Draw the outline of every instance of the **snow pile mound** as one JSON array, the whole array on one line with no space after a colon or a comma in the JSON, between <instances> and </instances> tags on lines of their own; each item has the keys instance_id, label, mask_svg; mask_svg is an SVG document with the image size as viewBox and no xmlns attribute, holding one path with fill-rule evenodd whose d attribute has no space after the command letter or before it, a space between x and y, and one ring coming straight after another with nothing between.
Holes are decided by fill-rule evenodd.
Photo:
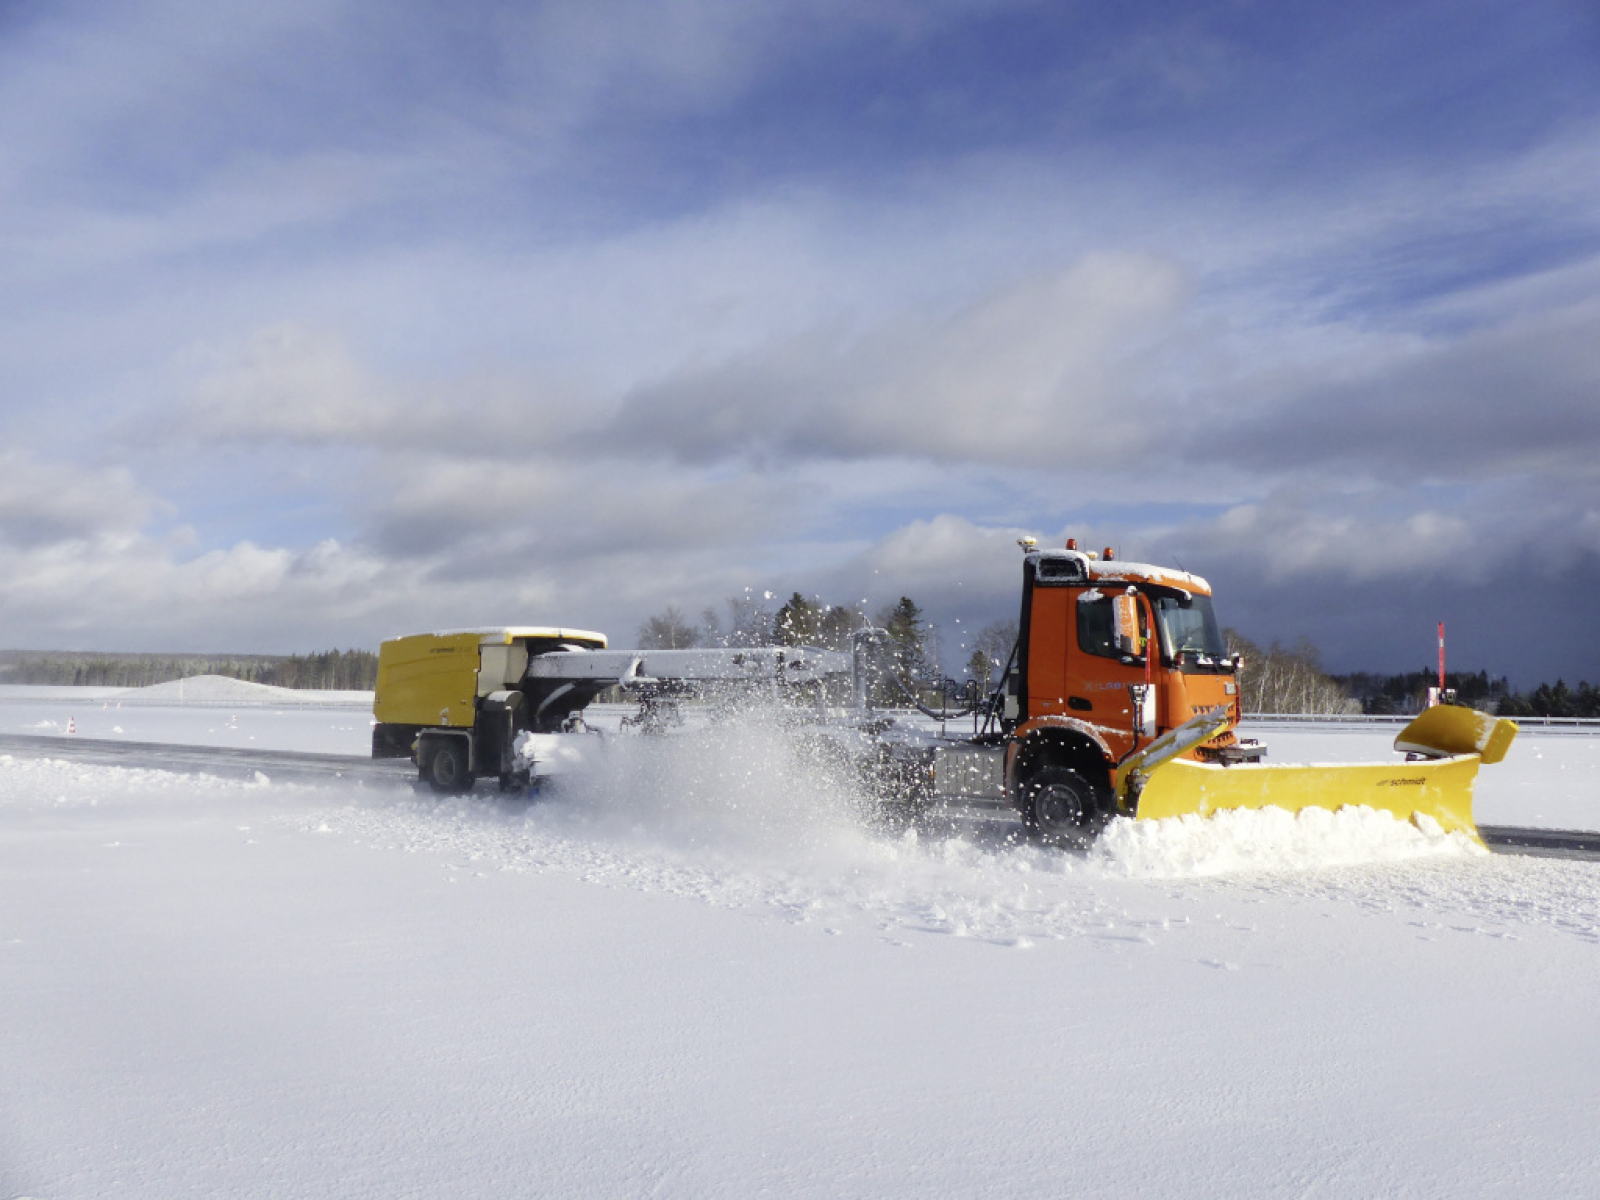
<instances>
[{"instance_id":1,"label":"snow pile mound","mask_svg":"<svg viewBox=\"0 0 1600 1200\"><path fill-rule=\"evenodd\" d=\"M1365 806L1347 806L1336 811L1312 807L1296 813L1273 807L1257 810L1228 810L1204 818L1194 815L1150 821L1117 818L1108 825L1090 855L1107 872L1139 878L1196 877L1248 871L1301 871L1311 868L1434 857L1483 855L1489 852L1477 841L1463 833L1446 833L1432 818L1419 814L1413 823Z\"/></svg>"},{"instance_id":2,"label":"snow pile mound","mask_svg":"<svg viewBox=\"0 0 1600 1200\"><path fill-rule=\"evenodd\" d=\"M128 690L118 698L124 703L213 703L274 705L303 699L306 693L286 688L255 683L220 675L201 675Z\"/></svg>"}]
</instances>

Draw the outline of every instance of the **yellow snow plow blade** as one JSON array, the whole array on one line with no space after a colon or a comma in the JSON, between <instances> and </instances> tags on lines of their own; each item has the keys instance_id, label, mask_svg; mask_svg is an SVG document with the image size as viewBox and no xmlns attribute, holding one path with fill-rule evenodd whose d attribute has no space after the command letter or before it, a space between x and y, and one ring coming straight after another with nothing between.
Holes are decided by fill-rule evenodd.
<instances>
[{"instance_id":1,"label":"yellow snow plow blade","mask_svg":"<svg viewBox=\"0 0 1600 1200\"><path fill-rule=\"evenodd\" d=\"M1125 765L1118 777L1131 779L1137 792L1135 815L1142 820L1193 814L1203 816L1229 809L1277 807L1291 812L1313 807L1336 810L1347 805L1365 805L1409 821L1420 815L1432 818L1444 831L1459 831L1478 838L1472 814L1472 788L1480 762L1500 762L1517 732L1515 724L1462 708L1441 706L1428 710L1406 727L1396 739L1396 749L1423 757L1389 763L1288 765L1247 764L1220 766L1174 757Z\"/></svg>"},{"instance_id":2,"label":"yellow snow plow blade","mask_svg":"<svg viewBox=\"0 0 1600 1200\"><path fill-rule=\"evenodd\" d=\"M1152 773L1138 799L1136 814L1141 820L1192 814L1203 816L1229 809L1277 807L1291 812L1313 807L1337 810L1347 805L1367 805L1409 821L1420 812L1434 819L1445 831L1461 831L1477 837L1472 815L1472 785L1480 762L1476 755L1390 764L1242 765L1223 767L1176 758Z\"/></svg>"},{"instance_id":3,"label":"yellow snow plow blade","mask_svg":"<svg viewBox=\"0 0 1600 1200\"><path fill-rule=\"evenodd\" d=\"M1427 709L1405 727L1394 741L1396 751L1421 754L1431 757L1468 754L1476 754L1484 764L1497 764L1503 760L1518 731L1515 722L1454 705L1440 705Z\"/></svg>"}]
</instances>

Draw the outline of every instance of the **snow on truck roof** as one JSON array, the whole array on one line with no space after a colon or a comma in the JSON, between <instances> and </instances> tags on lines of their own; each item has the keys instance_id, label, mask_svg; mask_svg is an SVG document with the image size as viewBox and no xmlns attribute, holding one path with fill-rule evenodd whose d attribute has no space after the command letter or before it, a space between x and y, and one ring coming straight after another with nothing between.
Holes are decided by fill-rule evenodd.
<instances>
[{"instance_id":1,"label":"snow on truck roof","mask_svg":"<svg viewBox=\"0 0 1600 1200\"><path fill-rule=\"evenodd\" d=\"M1128 561L1102 559L1078 550L1050 550L1032 550L1029 555L1038 565L1040 579L1054 577L1062 583L1073 575L1085 582L1101 582L1144 583L1168 587L1203 595L1211 595L1211 587L1204 578L1181 570Z\"/></svg>"},{"instance_id":2,"label":"snow on truck roof","mask_svg":"<svg viewBox=\"0 0 1600 1200\"><path fill-rule=\"evenodd\" d=\"M1208 595L1212 592L1209 583L1202 577L1179 570L1146 564L1115 561L1108 563L1100 561L1089 563L1090 577L1098 581L1119 582L1144 582L1178 588L1194 593Z\"/></svg>"}]
</instances>

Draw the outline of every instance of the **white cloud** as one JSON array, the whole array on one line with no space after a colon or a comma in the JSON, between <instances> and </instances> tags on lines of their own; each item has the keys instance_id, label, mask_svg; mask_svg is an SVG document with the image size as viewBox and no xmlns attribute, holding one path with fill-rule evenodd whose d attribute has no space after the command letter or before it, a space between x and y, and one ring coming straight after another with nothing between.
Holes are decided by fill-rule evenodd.
<instances>
[{"instance_id":1,"label":"white cloud","mask_svg":"<svg viewBox=\"0 0 1600 1200\"><path fill-rule=\"evenodd\" d=\"M589 460L569 461L543 448L536 433L529 433L523 454L475 458L405 454L386 461L380 469L383 489L368 509L369 540L385 554L436 559L476 574L510 577L530 570L558 575L588 560L626 553L656 559L655 571L669 571L672 556L710 550L734 556L771 534L797 506L786 496L786 480L749 475L718 477Z\"/></svg>"},{"instance_id":2,"label":"white cloud","mask_svg":"<svg viewBox=\"0 0 1600 1200\"><path fill-rule=\"evenodd\" d=\"M242 345L209 353L196 347L189 355L196 360L208 360L184 419L188 432L203 439L283 439L300 442L367 441L381 434L389 423L390 412L374 380L339 340L290 323L257 330Z\"/></svg>"},{"instance_id":3,"label":"white cloud","mask_svg":"<svg viewBox=\"0 0 1600 1200\"><path fill-rule=\"evenodd\" d=\"M813 334L772 347L767 353L667 379L630 393L619 411L610 436L634 447L700 461L750 454L855 458L897 456L1042 465L1084 461L1143 449L1160 432L1161 404L1141 387L1139 357L1171 334L1185 291L1183 275L1171 264L1141 257L1094 256L1051 276L1022 279L947 319L902 319L856 339Z\"/></svg>"},{"instance_id":4,"label":"white cloud","mask_svg":"<svg viewBox=\"0 0 1600 1200\"><path fill-rule=\"evenodd\" d=\"M1479 582L1497 565L1494 547L1480 547L1471 522L1461 516L1424 510L1393 519L1374 514L1344 515L1310 511L1279 502L1234 506L1204 530L1190 531L1196 552L1210 551L1233 563L1248 562L1257 575L1269 583L1331 577L1356 583L1438 576Z\"/></svg>"},{"instance_id":5,"label":"white cloud","mask_svg":"<svg viewBox=\"0 0 1600 1200\"><path fill-rule=\"evenodd\" d=\"M137 481L131 471L124 467L94 468L41 460L14 449L0 452L0 546L12 549L127 535L139 529L160 506L160 501Z\"/></svg>"},{"instance_id":6,"label":"white cloud","mask_svg":"<svg viewBox=\"0 0 1600 1200\"><path fill-rule=\"evenodd\" d=\"M241 542L194 556L181 534L165 538L135 534L122 536L102 535L21 548L8 554L11 569L0 577L0 623L11 643L24 648L289 652L340 645L368 647L397 632L444 623L450 615L480 609L465 586L455 587L428 579L426 565L390 562L331 541L300 551Z\"/></svg>"}]
</instances>

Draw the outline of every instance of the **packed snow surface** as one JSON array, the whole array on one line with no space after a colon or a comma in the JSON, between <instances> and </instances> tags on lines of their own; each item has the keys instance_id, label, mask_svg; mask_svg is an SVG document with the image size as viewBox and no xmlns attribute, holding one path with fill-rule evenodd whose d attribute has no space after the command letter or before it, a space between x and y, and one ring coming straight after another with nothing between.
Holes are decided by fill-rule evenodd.
<instances>
[{"instance_id":1,"label":"packed snow surface","mask_svg":"<svg viewBox=\"0 0 1600 1200\"><path fill-rule=\"evenodd\" d=\"M531 803L486 791L448 800L413 789L252 783L0 755L0 1197L754 1196L1593 1196L1600 1182L1592 1116L1600 1107L1600 1045L1589 1026L1600 975L1600 866L1485 855L1470 843L1364 811L1116 824L1087 856L1017 844L997 828L898 834L872 828L847 782L828 775L784 727L753 721L661 739L613 739L594 769ZM1592 799L1600 776L1573 782Z\"/></svg>"},{"instance_id":2,"label":"packed snow surface","mask_svg":"<svg viewBox=\"0 0 1600 1200\"><path fill-rule=\"evenodd\" d=\"M370 692L318 692L271 687L210 675L184 680L181 697L177 681L135 689L76 688L40 686L0 686L0 734L75 737L106 740L352 755L370 754L373 698Z\"/></svg>"}]
</instances>

